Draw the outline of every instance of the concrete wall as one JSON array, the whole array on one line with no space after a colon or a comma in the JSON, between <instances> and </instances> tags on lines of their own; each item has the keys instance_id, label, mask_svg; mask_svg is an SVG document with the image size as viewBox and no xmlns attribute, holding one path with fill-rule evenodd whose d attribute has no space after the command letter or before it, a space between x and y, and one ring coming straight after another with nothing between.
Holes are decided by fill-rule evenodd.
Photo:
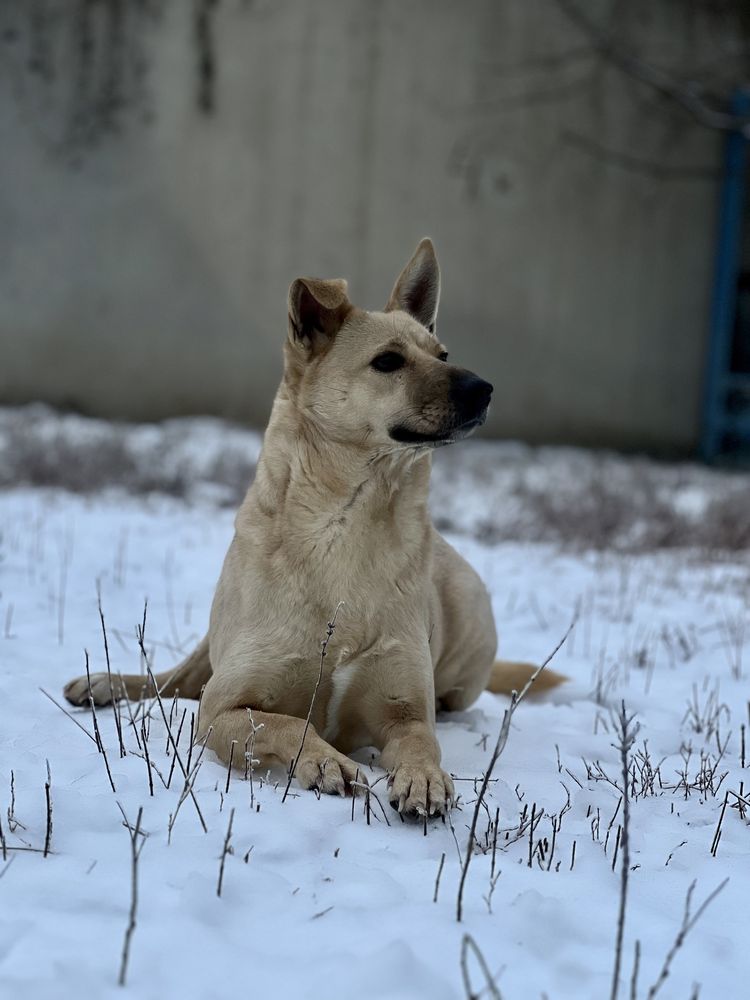
<instances>
[{"instance_id":1,"label":"concrete wall","mask_svg":"<svg viewBox=\"0 0 750 1000\"><path fill-rule=\"evenodd\" d=\"M140 419L201 411L263 424L279 376L287 284L298 274L348 277L354 302L381 308L398 271L422 234L434 237L445 277L439 331L455 357L496 383L490 433L527 439L685 450L696 442L714 232L720 137L667 109L653 95L595 58L553 0L316 0L221 3L212 15L216 54L215 113L196 112L192 4L166 3L148 31L150 121L130 120L73 158L60 145L68 67L64 18L60 18L55 85L25 72L22 37L5 48L0 77L0 401L40 399L98 414ZM639 25L660 57L689 42L677 32L670 3L645 4Z\"/></svg>"}]
</instances>

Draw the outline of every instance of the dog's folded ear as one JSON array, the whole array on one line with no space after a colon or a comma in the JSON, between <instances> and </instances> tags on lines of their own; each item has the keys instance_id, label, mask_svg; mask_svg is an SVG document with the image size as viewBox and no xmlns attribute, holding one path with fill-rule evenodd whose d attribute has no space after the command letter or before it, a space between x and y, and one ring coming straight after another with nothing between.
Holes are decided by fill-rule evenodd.
<instances>
[{"instance_id":1,"label":"dog's folded ear","mask_svg":"<svg viewBox=\"0 0 750 1000\"><path fill-rule=\"evenodd\" d=\"M405 311L430 331L434 333L440 294L440 270L432 241L428 238L423 238L419 244L414 254L401 273L397 280L385 309L386 312L397 310Z\"/></svg>"},{"instance_id":2,"label":"dog's folded ear","mask_svg":"<svg viewBox=\"0 0 750 1000\"><path fill-rule=\"evenodd\" d=\"M347 296L347 282L342 279L327 280L311 278L298 278L292 284L289 291L288 308L289 339L293 345L301 347L311 354L326 348L335 336L351 310L352 306Z\"/></svg>"}]
</instances>

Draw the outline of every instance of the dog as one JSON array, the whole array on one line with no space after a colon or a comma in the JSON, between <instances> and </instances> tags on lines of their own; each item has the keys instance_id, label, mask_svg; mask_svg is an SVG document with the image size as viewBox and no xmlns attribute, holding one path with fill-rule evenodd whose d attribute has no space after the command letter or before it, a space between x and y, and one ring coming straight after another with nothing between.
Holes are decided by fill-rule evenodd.
<instances>
[{"instance_id":1,"label":"dog","mask_svg":"<svg viewBox=\"0 0 750 1000\"><path fill-rule=\"evenodd\" d=\"M212 605L208 634L180 666L153 679L163 696L201 697L197 735L225 762L243 766L250 742L254 762L291 768L301 787L342 795L360 784L359 767L347 755L358 748L374 746L389 777L389 800L403 815L442 815L454 802L454 783L442 767L435 712L467 709L484 689L508 694L530 676L533 666L495 662L497 639L489 595L475 570L436 532L427 509L432 451L467 437L485 421L493 390L489 382L452 363L436 332L441 275L432 241L423 239L397 280L383 312L365 311L349 302L346 281L297 278L290 287L283 378L274 401L254 481L242 503ZM63 692L73 705L109 702L112 691L107 673L72 679ZM139 674L112 679L115 697L153 697L155 685ZM557 684L564 678L550 672L540 675L539 687Z\"/></svg>"}]
</instances>

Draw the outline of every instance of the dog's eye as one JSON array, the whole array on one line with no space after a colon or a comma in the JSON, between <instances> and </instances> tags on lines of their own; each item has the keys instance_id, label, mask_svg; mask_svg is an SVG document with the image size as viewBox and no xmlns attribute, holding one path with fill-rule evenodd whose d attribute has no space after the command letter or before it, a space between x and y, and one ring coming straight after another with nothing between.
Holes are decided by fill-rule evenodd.
<instances>
[{"instance_id":1,"label":"dog's eye","mask_svg":"<svg viewBox=\"0 0 750 1000\"><path fill-rule=\"evenodd\" d=\"M449 357L448 352L442 351L438 356L438 360L442 361L443 362L447 362L448 358Z\"/></svg>"},{"instance_id":2,"label":"dog's eye","mask_svg":"<svg viewBox=\"0 0 750 1000\"><path fill-rule=\"evenodd\" d=\"M372 359L371 363L371 367L378 371L388 373L393 372L401 368L405 363L405 359L401 354L394 352L385 352Z\"/></svg>"}]
</instances>

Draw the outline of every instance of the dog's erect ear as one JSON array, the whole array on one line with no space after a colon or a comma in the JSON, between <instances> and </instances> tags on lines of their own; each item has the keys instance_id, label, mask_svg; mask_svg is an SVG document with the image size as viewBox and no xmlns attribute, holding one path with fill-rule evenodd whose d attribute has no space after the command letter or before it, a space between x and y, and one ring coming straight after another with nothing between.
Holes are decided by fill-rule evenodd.
<instances>
[{"instance_id":1,"label":"dog's erect ear","mask_svg":"<svg viewBox=\"0 0 750 1000\"><path fill-rule=\"evenodd\" d=\"M342 279L325 280L312 278L298 278L292 284L289 291L288 308L289 339L293 345L304 348L310 354L316 353L328 346L353 308L347 296L347 282Z\"/></svg>"},{"instance_id":2,"label":"dog's erect ear","mask_svg":"<svg viewBox=\"0 0 750 1000\"><path fill-rule=\"evenodd\" d=\"M432 242L429 238L424 238L419 244L413 256L404 269L397 280L386 307L386 312L399 309L406 312L428 329L434 333L440 293L440 274L438 262Z\"/></svg>"}]
</instances>

